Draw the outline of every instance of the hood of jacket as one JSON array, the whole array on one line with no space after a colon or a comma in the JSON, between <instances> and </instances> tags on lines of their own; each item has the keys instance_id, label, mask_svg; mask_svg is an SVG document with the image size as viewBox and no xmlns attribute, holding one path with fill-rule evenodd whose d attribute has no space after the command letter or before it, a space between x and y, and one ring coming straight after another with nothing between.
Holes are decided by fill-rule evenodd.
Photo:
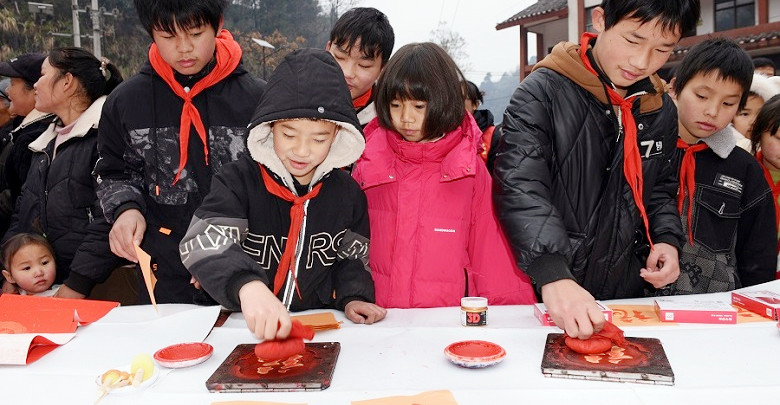
<instances>
[{"instance_id":1,"label":"hood of jacket","mask_svg":"<svg viewBox=\"0 0 780 405\"><path fill-rule=\"evenodd\" d=\"M561 42L554 46L550 54L534 66L534 70L544 67L553 70L566 77L590 93L604 104L610 104L605 91L604 84L599 77L587 70L580 57L580 45L568 42ZM649 80L655 92L640 96L640 112L644 113L660 109L663 103L662 96L664 92L664 81L658 76L654 74L644 80Z\"/></svg>"},{"instance_id":2,"label":"hood of jacket","mask_svg":"<svg viewBox=\"0 0 780 405\"><path fill-rule=\"evenodd\" d=\"M66 140L84 136L92 129L98 127L103 105L107 96L101 96L92 103L77 119L74 126L68 134ZM57 122L54 122L37 138L29 144L29 149L35 152L43 152L49 143L58 136L56 130Z\"/></svg>"},{"instance_id":3,"label":"hood of jacket","mask_svg":"<svg viewBox=\"0 0 780 405\"><path fill-rule=\"evenodd\" d=\"M371 133L367 133L367 146L366 151L356 166L353 176L363 189L395 180L395 163L397 159L403 162L441 162L440 177L441 182L453 181L468 176L473 176L476 170L474 165L483 163L478 161L477 148L481 143L481 132L472 115L466 113L460 126L434 142L407 142L397 132L380 127L376 119L366 127L374 129Z\"/></svg>"},{"instance_id":4,"label":"hood of jacket","mask_svg":"<svg viewBox=\"0 0 780 405\"><path fill-rule=\"evenodd\" d=\"M722 159L726 159L731 153L737 145L737 139L741 138L745 139L733 126L732 124L728 124L727 126L708 137L703 139L702 140L712 151Z\"/></svg>"},{"instance_id":5,"label":"hood of jacket","mask_svg":"<svg viewBox=\"0 0 780 405\"><path fill-rule=\"evenodd\" d=\"M288 54L269 79L264 94L249 126L250 130L247 143L248 152L255 161L262 164L282 179L287 187L295 192L292 177L274 151L272 125L275 121L291 119L303 119L324 120L338 124L338 131L327 158L316 168L311 184L315 184L333 169L349 166L361 156L365 147L365 143L342 70L331 54L324 50L312 49L301 49Z\"/></svg>"}]
</instances>

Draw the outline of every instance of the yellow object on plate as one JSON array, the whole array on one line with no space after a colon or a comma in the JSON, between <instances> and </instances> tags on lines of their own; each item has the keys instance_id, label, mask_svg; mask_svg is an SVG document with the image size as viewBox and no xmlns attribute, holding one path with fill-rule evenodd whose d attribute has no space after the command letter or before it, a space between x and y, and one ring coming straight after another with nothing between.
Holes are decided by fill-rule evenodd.
<instances>
[{"instance_id":1,"label":"yellow object on plate","mask_svg":"<svg viewBox=\"0 0 780 405\"><path fill-rule=\"evenodd\" d=\"M130 371L130 375L135 375L137 370L142 369L144 373L142 381L148 380L153 374L155 365L153 360L151 356L147 354L138 354L133 360L131 364Z\"/></svg>"}]
</instances>

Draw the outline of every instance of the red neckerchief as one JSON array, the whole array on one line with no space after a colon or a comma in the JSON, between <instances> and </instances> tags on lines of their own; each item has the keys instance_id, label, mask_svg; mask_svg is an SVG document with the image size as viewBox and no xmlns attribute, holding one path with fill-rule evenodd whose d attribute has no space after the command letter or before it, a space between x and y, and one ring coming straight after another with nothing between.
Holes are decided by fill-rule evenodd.
<instances>
[{"instance_id":1,"label":"red neckerchief","mask_svg":"<svg viewBox=\"0 0 780 405\"><path fill-rule=\"evenodd\" d=\"M259 165L262 174L263 182L267 190L272 194L282 199L293 203L290 212L291 224L288 232L286 244L274 278L273 289L274 296L280 291L288 272L290 273L293 278L294 284L299 297L302 298L294 272L292 270L292 260L297 244L304 217L304 203L309 200L317 196L322 186L322 183L317 184L310 192L303 196L296 196L290 190L273 180L262 165Z\"/></svg>"},{"instance_id":2,"label":"red neckerchief","mask_svg":"<svg viewBox=\"0 0 780 405\"><path fill-rule=\"evenodd\" d=\"M693 246L692 227L692 214L695 189L695 153L709 148L705 143L699 143L690 145L678 137L677 144L677 148L684 150L684 155L682 161L679 178L678 206L678 210L682 215L686 193L688 197L688 207L687 218L689 241Z\"/></svg>"},{"instance_id":3,"label":"red neckerchief","mask_svg":"<svg viewBox=\"0 0 780 405\"><path fill-rule=\"evenodd\" d=\"M780 181L775 183L769 171L766 167L763 162L763 155L760 150L755 156L759 163L763 171L765 177L771 189L774 201L775 206L776 222L776 226L780 226L780 207L778 204L778 198L780 195ZM780 244L778 245L779 249L780 249Z\"/></svg>"},{"instance_id":4,"label":"red neckerchief","mask_svg":"<svg viewBox=\"0 0 780 405\"><path fill-rule=\"evenodd\" d=\"M366 93L353 100L353 107L356 109L362 108L366 106L370 101L372 94L372 90L374 89L369 89Z\"/></svg>"},{"instance_id":5,"label":"red neckerchief","mask_svg":"<svg viewBox=\"0 0 780 405\"><path fill-rule=\"evenodd\" d=\"M235 70L241 61L242 51L239 45L227 30L222 30L216 37L216 65L212 71L200 80L188 91L175 79L172 67L164 61L155 42L151 45L148 56L152 67L178 97L184 100L180 123L180 155L179 164L173 184L178 181L187 161L188 151L188 145L191 126L194 126L203 144L205 160L208 166L208 149L207 134L199 112L192 102L193 98L206 89L222 80Z\"/></svg>"},{"instance_id":6,"label":"red neckerchief","mask_svg":"<svg viewBox=\"0 0 780 405\"><path fill-rule=\"evenodd\" d=\"M636 97L623 98L611 86L605 86L611 104L620 107L622 125L624 134L623 168L625 177L632 191L634 200L644 224L649 244L652 250L653 244L649 230L649 222L643 202L643 177L641 157L637 144L637 134L636 123L632 113L632 104ZM581 36L579 54L586 69L598 77L598 74L592 66L587 54L590 41L598 36L593 33L586 32Z\"/></svg>"}]
</instances>

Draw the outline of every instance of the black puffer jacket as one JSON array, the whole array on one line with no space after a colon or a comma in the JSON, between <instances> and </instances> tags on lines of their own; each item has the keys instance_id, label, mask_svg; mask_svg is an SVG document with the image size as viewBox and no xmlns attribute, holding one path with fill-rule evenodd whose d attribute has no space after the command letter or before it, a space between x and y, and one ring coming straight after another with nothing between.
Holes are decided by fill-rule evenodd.
<instances>
[{"instance_id":1,"label":"black puffer jacket","mask_svg":"<svg viewBox=\"0 0 780 405\"><path fill-rule=\"evenodd\" d=\"M194 128L190 132L187 163L178 181L174 184L179 162L179 130L183 102L147 62L140 72L124 82L113 91L106 101L101 119L98 146L100 158L95 169L98 180L98 195L107 220L112 223L124 210L136 208L145 215L147 226L141 246L152 258L157 267L156 299L158 303L192 303L196 296L196 291L189 282L191 276L181 263L178 245L186 231L193 214L208 192L212 177L224 164L235 160L246 151L247 128L262 91L262 83L256 80L240 65L224 79L196 95L193 100L207 131L209 156L206 166L202 143ZM187 77L176 74L176 78L182 85L191 87L208 74L214 62L200 73ZM90 274L91 279L104 275Z\"/></svg>"},{"instance_id":2,"label":"black puffer jacket","mask_svg":"<svg viewBox=\"0 0 780 405\"><path fill-rule=\"evenodd\" d=\"M562 43L521 83L503 117L503 135L496 151L494 196L498 214L512 246L519 266L525 270L539 288L550 282L567 278L575 279L597 299L605 299L642 296L646 286L638 270L644 265L643 245L644 227L623 172L623 137L618 135L618 116L612 106L608 104L603 81L586 70L579 57L577 44ZM671 99L662 93L662 84L656 76L639 82L629 90L629 95L643 90L648 93L634 102L633 114L636 119L644 182L643 199L649 217L650 233L654 243L664 242L679 247L682 236L681 224L675 205L677 183L670 160L675 150L677 135L677 114Z\"/></svg>"},{"instance_id":3,"label":"black puffer jacket","mask_svg":"<svg viewBox=\"0 0 780 405\"><path fill-rule=\"evenodd\" d=\"M111 254L107 241L108 230L95 221L102 216L95 190L96 186L92 173L97 157L97 127L105 97L100 97L82 114L66 137L55 150L55 139L57 135L54 123L29 145L33 156L30 170L15 211L11 226L4 239L22 232L43 234L52 245L56 257L57 271L56 283L60 283L69 275L77 250L82 249L88 233L99 231L103 237L87 249L92 260L80 260L82 267L101 268L111 271L119 262L119 258Z\"/></svg>"},{"instance_id":4,"label":"black puffer jacket","mask_svg":"<svg viewBox=\"0 0 780 405\"><path fill-rule=\"evenodd\" d=\"M29 170L33 152L29 150L28 145L42 134L56 118L53 114L40 113L36 110L32 110L11 133L11 141L13 145L5 163L5 183L10 190L11 196L11 201L15 204L21 193L22 186L26 179Z\"/></svg>"},{"instance_id":5,"label":"black puffer jacket","mask_svg":"<svg viewBox=\"0 0 780 405\"><path fill-rule=\"evenodd\" d=\"M292 311L331 307L342 310L351 300L374 302L374 285L367 265L370 233L366 197L358 185L346 172L339 169L355 162L364 150L365 144L341 69L329 53L323 50L303 49L289 54L270 77L265 95L255 114L248 142L249 156L227 164L214 178L211 191L197 211L180 246L182 262L216 301L233 310L241 309L237 293L244 284L259 279L273 291L273 283L291 224L290 215L291 203L273 195L262 178L259 164L263 165L274 180L297 195L301 195L321 183L322 187L318 195L304 204L304 220L293 258L295 276L301 295L297 294L293 283L288 281L276 296ZM272 129L272 122L286 119L317 119L338 123L339 129L325 159L314 171L311 183L304 188L294 183L294 179L275 152Z\"/></svg>"}]
</instances>

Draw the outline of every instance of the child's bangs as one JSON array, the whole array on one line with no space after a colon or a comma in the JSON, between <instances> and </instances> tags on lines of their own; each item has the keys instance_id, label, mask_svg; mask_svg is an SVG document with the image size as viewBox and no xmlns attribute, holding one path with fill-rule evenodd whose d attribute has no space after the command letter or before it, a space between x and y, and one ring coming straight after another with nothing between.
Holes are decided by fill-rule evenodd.
<instances>
[{"instance_id":1,"label":"child's bangs","mask_svg":"<svg viewBox=\"0 0 780 405\"><path fill-rule=\"evenodd\" d=\"M188 30L206 25L210 25L211 23L210 18L204 13L191 10L160 10L158 18L155 22L153 28L157 30L163 31L171 34L175 34L177 28L184 30Z\"/></svg>"},{"instance_id":2,"label":"child's bangs","mask_svg":"<svg viewBox=\"0 0 780 405\"><path fill-rule=\"evenodd\" d=\"M415 100L428 102L432 99L429 93L429 86L424 85L424 78L417 75L412 71L408 71L399 73L398 77L405 77L405 80L395 80L391 83L389 83L387 94L392 96L388 99Z\"/></svg>"}]
</instances>

